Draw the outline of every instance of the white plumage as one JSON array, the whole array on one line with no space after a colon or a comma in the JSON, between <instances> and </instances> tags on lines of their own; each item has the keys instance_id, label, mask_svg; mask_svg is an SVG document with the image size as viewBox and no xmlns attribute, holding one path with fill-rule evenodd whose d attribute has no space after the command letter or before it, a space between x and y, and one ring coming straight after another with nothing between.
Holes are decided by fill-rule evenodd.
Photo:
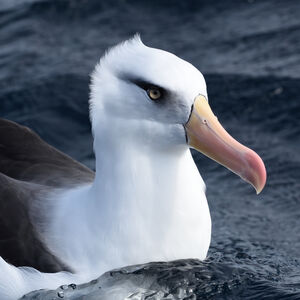
<instances>
[{"instance_id":1,"label":"white plumage","mask_svg":"<svg viewBox=\"0 0 300 300\"><path fill-rule=\"evenodd\" d=\"M202 74L192 66L171 54L160 50L149 48L142 44L138 36L111 50L100 62L93 74L91 90L91 116L94 138L94 149L96 157L96 177L93 185L65 191L50 200L53 205L45 231L42 235L53 252L77 272L83 272L91 278L110 269L131 264L170 260L182 258L205 258L209 246L211 225L204 184L191 156L182 124L187 122L193 100L198 93L207 93ZM182 102L172 103L165 109L157 106L149 100L146 92L129 82L132 78L140 78L173 91ZM188 87L186 76L192 77Z\"/></svg>"},{"instance_id":2,"label":"white plumage","mask_svg":"<svg viewBox=\"0 0 300 300\"><path fill-rule=\"evenodd\" d=\"M31 213L37 230L51 252L73 270L74 274L64 272L52 274L41 273L32 269L16 268L0 260L0 298L15 298L34 289L47 288L55 288L60 285L72 282L78 283L92 279L104 272L114 268L153 261L164 261L187 258L205 259L210 244L211 228L210 214L205 194L205 186L191 155L187 142L184 124L188 123L195 98L200 94L207 98L206 85L202 74L190 64L167 52L147 47L136 37L119 45L107 52L96 67L92 77L90 104L90 114L94 138L94 149L96 157L96 175L93 183L66 189L60 188L47 195L47 199L41 199ZM165 100L160 103L150 100L146 88L140 88L145 83L163 88ZM35 219L38 214L39 220Z\"/></svg>"}]
</instances>

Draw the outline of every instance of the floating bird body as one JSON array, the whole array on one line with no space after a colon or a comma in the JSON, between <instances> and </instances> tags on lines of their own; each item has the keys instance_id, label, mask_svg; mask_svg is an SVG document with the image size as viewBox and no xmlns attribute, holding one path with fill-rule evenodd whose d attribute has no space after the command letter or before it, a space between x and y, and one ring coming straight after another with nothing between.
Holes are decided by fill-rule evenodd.
<instances>
[{"instance_id":1,"label":"floating bird body","mask_svg":"<svg viewBox=\"0 0 300 300\"><path fill-rule=\"evenodd\" d=\"M52 161L38 164L43 170L34 164L34 172L27 171L28 177L12 179L19 188L25 184L31 193L25 193L27 198L25 207L28 211L28 219L37 241L43 245L39 249L47 263L41 267L37 264L32 266L44 272L58 272L52 274L18 268L7 264L4 260L0 260L0 293L8 298L14 293L20 295L33 289L54 287L71 282L82 282L93 278L104 272L114 268L153 261L164 261L187 258L205 259L210 244L211 228L210 214L205 194L205 186L191 155L189 147L193 147L232 170L254 186L258 192L263 188L266 178L264 166L258 155L237 142L226 133L210 109L203 75L192 65L170 53L147 47L140 40L138 36L112 49L100 60L92 76L90 104L90 114L94 139L94 148L96 159L96 175L83 166L44 144L39 153L51 153ZM4 276L4 269L12 276L23 275L10 286ZM52 162L58 167L48 169Z\"/></svg>"},{"instance_id":2,"label":"floating bird body","mask_svg":"<svg viewBox=\"0 0 300 300\"><path fill-rule=\"evenodd\" d=\"M190 153L180 148L175 150L159 149L159 155L151 155L149 148L138 153L125 145L117 151L110 153L102 165L104 172L95 178L95 182L91 186L86 186L70 191L66 191L53 200L54 206L49 218L57 220L52 223L45 218L47 224L51 224L50 228L43 226L47 230L41 233L52 252L75 271L84 270L94 276L103 271L122 266L153 261L161 261L185 258L197 258L204 259L209 248L211 227L209 211L204 192L204 184L195 166ZM109 197L107 202L102 202L105 197ZM61 205L56 205L56 201L61 201Z\"/></svg>"}]
</instances>

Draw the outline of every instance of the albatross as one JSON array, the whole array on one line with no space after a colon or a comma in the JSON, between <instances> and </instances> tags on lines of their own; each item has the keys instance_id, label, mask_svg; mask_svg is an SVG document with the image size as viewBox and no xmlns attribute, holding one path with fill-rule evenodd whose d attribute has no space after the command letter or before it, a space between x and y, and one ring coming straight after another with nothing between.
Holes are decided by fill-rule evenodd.
<instances>
[{"instance_id":1,"label":"albatross","mask_svg":"<svg viewBox=\"0 0 300 300\"><path fill-rule=\"evenodd\" d=\"M83 165L46 143L30 129L5 119L0 119L0 299L15 299L33 290L44 288L56 288L60 285L72 282L79 283L92 279L109 270L129 265L189 258L205 259L211 240L211 219L205 192L205 185L192 158L190 147L195 149L231 170L253 186L259 194L266 183L266 171L260 156L231 137L220 124L209 105L205 80L200 71L191 64L168 52L148 47L142 43L138 35L109 50L100 60L92 74L90 100L90 113L96 161L95 173Z\"/></svg>"}]
</instances>

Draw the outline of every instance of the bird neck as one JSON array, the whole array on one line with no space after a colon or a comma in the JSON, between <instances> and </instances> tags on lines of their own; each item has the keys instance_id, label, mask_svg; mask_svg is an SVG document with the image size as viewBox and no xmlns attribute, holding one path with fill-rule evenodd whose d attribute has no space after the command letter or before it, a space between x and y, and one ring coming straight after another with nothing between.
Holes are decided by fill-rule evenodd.
<instances>
[{"instance_id":1,"label":"bird neck","mask_svg":"<svg viewBox=\"0 0 300 300\"><path fill-rule=\"evenodd\" d=\"M193 164L189 149L185 146L169 147L160 147L145 145L139 145L131 141L123 141L119 143L120 139L99 139L95 137L94 147L96 158L96 176L91 191L93 200L100 210L110 216L113 214L119 213L118 210L129 213L131 209L135 212L136 207L147 207L153 209L158 206L168 206L175 196L175 186L179 187L181 185L177 174L184 173L186 160Z\"/></svg>"}]
</instances>

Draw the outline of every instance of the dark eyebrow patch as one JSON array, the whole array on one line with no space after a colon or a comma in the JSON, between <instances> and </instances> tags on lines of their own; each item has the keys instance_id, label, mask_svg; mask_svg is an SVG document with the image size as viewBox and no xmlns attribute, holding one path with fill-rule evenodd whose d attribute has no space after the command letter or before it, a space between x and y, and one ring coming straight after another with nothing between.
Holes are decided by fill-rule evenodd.
<instances>
[{"instance_id":1,"label":"dark eyebrow patch","mask_svg":"<svg viewBox=\"0 0 300 300\"><path fill-rule=\"evenodd\" d=\"M118 77L123 80L136 85L145 90L146 90L151 87L156 87L160 89L165 90L162 87L147 80L142 78L143 77L134 77L128 74L126 74L122 73L124 74L119 74L119 76Z\"/></svg>"},{"instance_id":2,"label":"dark eyebrow patch","mask_svg":"<svg viewBox=\"0 0 300 300\"><path fill-rule=\"evenodd\" d=\"M172 93L164 88L141 77L134 77L129 74L126 74L122 73L124 74L119 74L119 78L129 83L131 83L136 85L142 89L146 91L152 88L156 88L160 90L162 94L162 98L165 98L171 95Z\"/></svg>"},{"instance_id":3,"label":"dark eyebrow patch","mask_svg":"<svg viewBox=\"0 0 300 300\"><path fill-rule=\"evenodd\" d=\"M157 85L152 83L148 81L143 80L143 79L138 78L136 79L131 79L130 82L136 85L145 90L146 90L152 87L156 87L160 89L163 89Z\"/></svg>"}]
</instances>

